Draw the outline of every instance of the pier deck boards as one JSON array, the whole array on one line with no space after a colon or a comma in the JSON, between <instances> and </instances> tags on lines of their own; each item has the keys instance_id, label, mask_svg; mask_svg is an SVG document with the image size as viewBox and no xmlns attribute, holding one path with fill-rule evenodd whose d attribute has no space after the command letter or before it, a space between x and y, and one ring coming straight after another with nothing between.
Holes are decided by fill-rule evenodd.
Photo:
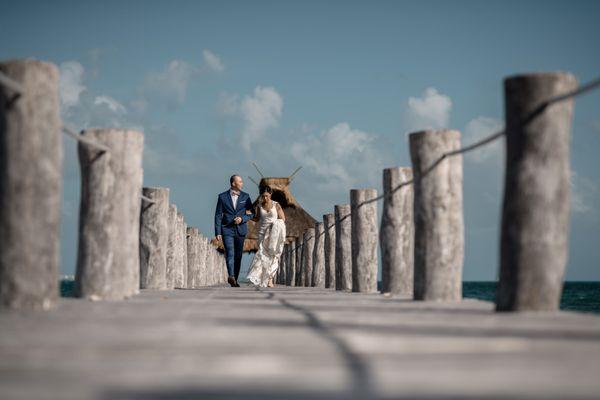
<instances>
[{"instance_id":1,"label":"pier deck boards","mask_svg":"<svg viewBox=\"0 0 600 400\"><path fill-rule=\"evenodd\" d=\"M259 291L250 287L234 288L218 287L167 291L143 290L141 294L125 301L99 302L67 298L53 312L0 312L0 398L5 399L276 399L374 398L383 399L518 398L593 399L600 394L600 316L573 312L525 313L494 313L492 303L469 299L456 303L415 302L405 298L338 292L323 289L278 287Z\"/></svg>"}]
</instances>

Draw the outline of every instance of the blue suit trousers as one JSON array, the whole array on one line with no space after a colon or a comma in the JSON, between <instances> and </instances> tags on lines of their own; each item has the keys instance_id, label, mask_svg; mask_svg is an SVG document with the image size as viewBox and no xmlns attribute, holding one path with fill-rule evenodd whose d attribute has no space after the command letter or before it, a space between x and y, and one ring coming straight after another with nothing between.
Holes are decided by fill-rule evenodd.
<instances>
[{"instance_id":1,"label":"blue suit trousers","mask_svg":"<svg viewBox=\"0 0 600 400\"><path fill-rule=\"evenodd\" d=\"M228 273L229 276L235 276L237 282L240 273L242 256L243 252L243 248L245 236L235 235L223 235L222 237L225 250L226 261Z\"/></svg>"}]
</instances>

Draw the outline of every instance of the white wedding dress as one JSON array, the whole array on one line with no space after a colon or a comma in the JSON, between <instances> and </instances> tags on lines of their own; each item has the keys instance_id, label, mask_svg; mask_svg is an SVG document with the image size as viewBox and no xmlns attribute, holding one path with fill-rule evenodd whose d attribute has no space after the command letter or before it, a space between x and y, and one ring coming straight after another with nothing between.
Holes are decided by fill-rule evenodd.
<instances>
[{"instance_id":1,"label":"white wedding dress","mask_svg":"<svg viewBox=\"0 0 600 400\"><path fill-rule=\"evenodd\" d=\"M283 251L286 235L286 229L284 221L278 218L277 209L277 202L272 201L273 205L269 211L266 210L259 205L258 208L260 214L258 240L258 249L254 256L247 274L247 279L256 286L267 287L269 278L274 276L279 267L280 257Z\"/></svg>"}]
</instances>

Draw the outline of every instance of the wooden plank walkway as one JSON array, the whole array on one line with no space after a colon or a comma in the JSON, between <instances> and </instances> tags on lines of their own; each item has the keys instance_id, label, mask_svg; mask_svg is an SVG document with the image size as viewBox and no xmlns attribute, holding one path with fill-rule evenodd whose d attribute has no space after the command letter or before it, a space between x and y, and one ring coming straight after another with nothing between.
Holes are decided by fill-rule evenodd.
<instances>
[{"instance_id":1,"label":"wooden plank walkway","mask_svg":"<svg viewBox=\"0 0 600 400\"><path fill-rule=\"evenodd\" d=\"M570 312L495 314L492 303L469 299L456 303L415 302L404 298L337 292L323 289L278 287L260 291L249 287L155 291L145 290L139 295L127 301L97 302L69 298L63 299L56 310L44 313L0 312L0 398L5 399L333 399L365 398L388 399L485 399L510 398L597 399L600 392L600 316Z\"/></svg>"}]
</instances>

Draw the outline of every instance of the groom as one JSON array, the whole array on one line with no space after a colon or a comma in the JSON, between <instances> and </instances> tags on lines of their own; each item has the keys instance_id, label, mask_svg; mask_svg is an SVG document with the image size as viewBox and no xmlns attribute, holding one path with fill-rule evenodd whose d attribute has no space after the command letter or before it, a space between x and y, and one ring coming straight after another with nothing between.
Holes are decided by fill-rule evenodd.
<instances>
[{"instance_id":1,"label":"groom","mask_svg":"<svg viewBox=\"0 0 600 400\"><path fill-rule=\"evenodd\" d=\"M240 272L244 241L247 233L247 227L246 222L254 217L254 212L251 199L248 193L242 191L243 183L241 176L233 174L230 178L230 189L218 195L217 204L215 214L215 235L218 241L222 241L224 246L228 273L228 283L233 287L240 287L237 282Z\"/></svg>"}]
</instances>

